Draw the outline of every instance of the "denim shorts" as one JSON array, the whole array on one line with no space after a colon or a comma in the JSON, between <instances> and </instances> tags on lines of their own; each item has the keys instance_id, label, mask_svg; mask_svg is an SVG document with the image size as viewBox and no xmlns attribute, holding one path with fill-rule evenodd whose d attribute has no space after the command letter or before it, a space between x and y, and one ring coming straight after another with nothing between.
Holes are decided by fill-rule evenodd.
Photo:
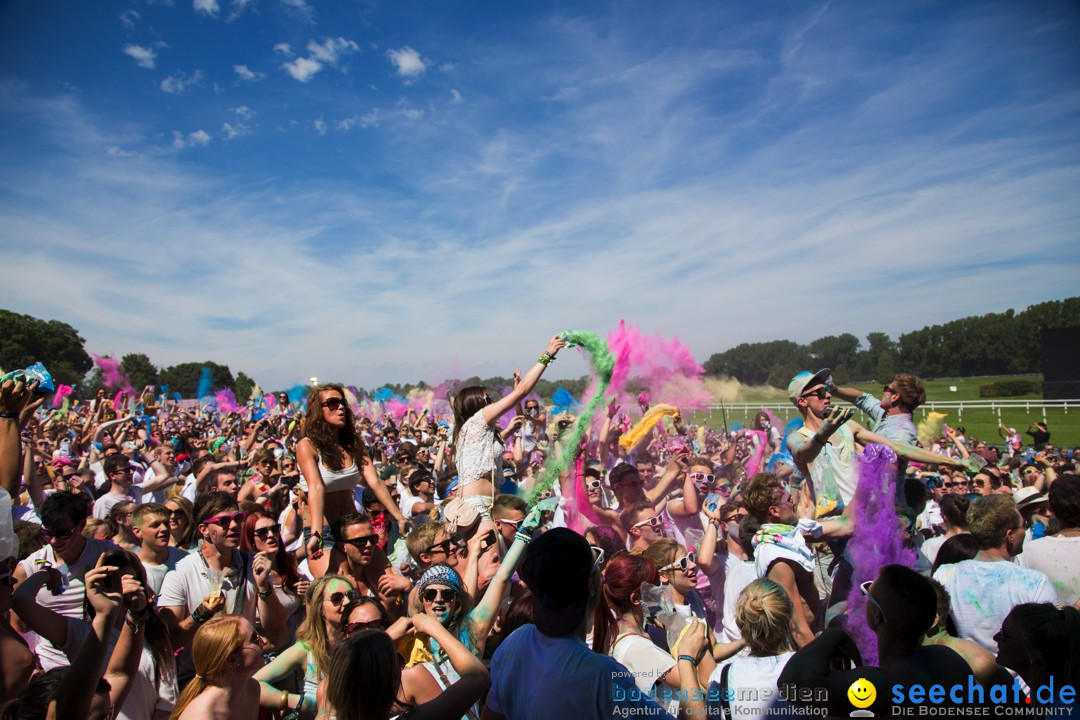
<instances>
[{"instance_id":1,"label":"denim shorts","mask_svg":"<svg viewBox=\"0 0 1080 720\"><path fill-rule=\"evenodd\" d=\"M322 540L322 546L324 551L328 551L332 549L337 545L335 536L332 528L328 525L323 524L321 536ZM311 536L310 527L306 526L303 529L304 547L306 548Z\"/></svg>"}]
</instances>

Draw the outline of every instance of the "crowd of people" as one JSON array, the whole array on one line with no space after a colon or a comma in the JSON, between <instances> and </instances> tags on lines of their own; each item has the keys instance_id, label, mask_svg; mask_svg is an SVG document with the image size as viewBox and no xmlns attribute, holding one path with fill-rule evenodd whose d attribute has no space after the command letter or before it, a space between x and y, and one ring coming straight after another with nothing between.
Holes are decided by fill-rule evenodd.
<instances>
[{"instance_id":1,"label":"crowd of people","mask_svg":"<svg viewBox=\"0 0 1080 720\"><path fill-rule=\"evenodd\" d=\"M786 426L764 409L746 429L685 425L678 411L655 414L644 394L633 413L613 401L592 421L549 409L533 388L566 344L558 335L512 388L460 387L443 415L433 407L370 412L341 384L314 385L304 400L254 398L236 411L172 400L152 388L118 406L101 393L62 411L46 406L36 383L9 378L0 392L0 718L338 718L468 718L751 717L774 713L848 716L853 706L888 715L891 705L919 703L893 686L978 685L982 704L996 685L1022 689L1016 703L1071 710L1080 675L1080 451L1054 448L1045 423L1029 425L1030 444L1013 428L1001 426L1003 445L945 426L921 442L916 411L926 400L920 379L900 373L877 396L834 385L828 370L798 373L787 388L799 421ZM866 457L884 453L896 528L879 540L898 545L872 566L851 548L868 521L859 508L868 501ZM856 706L848 691L861 681L874 683L877 698ZM870 629L874 651L868 659L857 626ZM587 424L580 444L566 442L577 422ZM638 411L653 423L631 430Z\"/></svg>"}]
</instances>

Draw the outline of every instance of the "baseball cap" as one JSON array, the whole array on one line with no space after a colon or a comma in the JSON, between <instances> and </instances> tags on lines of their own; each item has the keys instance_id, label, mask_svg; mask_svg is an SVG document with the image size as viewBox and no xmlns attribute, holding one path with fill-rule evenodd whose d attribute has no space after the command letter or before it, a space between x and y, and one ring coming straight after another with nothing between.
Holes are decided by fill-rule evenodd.
<instances>
[{"instance_id":1,"label":"baseball cap","mask_svg":"<svg viewBox=\"0 0 1080 720\"><path fill-rule=\"evenodd\" d=\"M795 403L799 397L801 397L807 388L819 384L824 384L831 378L831 369L825 368L813 373L806 371L802 371L793 377L788 386L788 396L792 403Z\"/></svg>"},{"instance_id":2,"label":"baseball cap","mask_svg":"<svg viewBox=\"0 0 1080 720\"><path fill-rule=\"evenodd\" d=\"M533 594L534 625L545 635L558 637L572 633L584 617L587 608L589 592L588 584L593 565L593 555L589 545L583 536L567 528L555 528L544 533L530 544L519 574Z\"/></svg>"}]
</instances>

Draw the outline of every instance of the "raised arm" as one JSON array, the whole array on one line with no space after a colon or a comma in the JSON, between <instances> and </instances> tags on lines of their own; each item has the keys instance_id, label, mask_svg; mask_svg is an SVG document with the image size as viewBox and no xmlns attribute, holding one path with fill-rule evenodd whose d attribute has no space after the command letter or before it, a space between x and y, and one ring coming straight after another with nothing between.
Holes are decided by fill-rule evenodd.
<instances>
[{"instance_id":1,"label":"raised arm","mask_svg":"<svg viewBox=\"0 0 1080 720\"><path fill-rule=\"evenodd\" d=\"M20 431L23 426L21 422L22 412L30 402L32 392L37 386L36 381L26 385L21 380L17 383L8 379L0 387L0 486L14 498L18 493L20 469L21 449Z\"/></svg>"},{"instance_id":2,"label":"raised arm","mask_svg":"<svg viewBox=\"0 0 1080 720\"><path fill-rule=\"evenodd\" d=\"M464 716L475 702L481 698L490 685L490 678L487 670L481 661L477 658L433 617L425 614L419 614L412 619L416 630L427 635L436 641L449 658L450 662L460 678L432 700L421 705L407 716L412 720L437 720Z\"/></svg>"},{"instance_id":3,"label":"raised arm","mask_svg":"<svg viewBox=\"0 0 1080 720\"><path fill-rule=\"evenodd\" d=\"M519 403L533 389L548 365L566 344L560 337L556 336L549 341L546 352L549 359L544 363L544 355L526 373L519 384L515 387L504 397L484 407L482 411L484 421L489 425Z\"/></svg>"},{"instance_id":4,"label":"raised arm","mask_svg":"<svg viewBox=\"0 0 1080 720\"><path fill-rule=\"evenodd\" d=\"M853 421L850 426L857 442L862 445L873 443L885 445L893 449L899 458L920 463L938 465L961 469L968 468L968 463L961 459L952 458L918 448L909 444L896 442L867 430Z\"/></svg>"}]
</instances>

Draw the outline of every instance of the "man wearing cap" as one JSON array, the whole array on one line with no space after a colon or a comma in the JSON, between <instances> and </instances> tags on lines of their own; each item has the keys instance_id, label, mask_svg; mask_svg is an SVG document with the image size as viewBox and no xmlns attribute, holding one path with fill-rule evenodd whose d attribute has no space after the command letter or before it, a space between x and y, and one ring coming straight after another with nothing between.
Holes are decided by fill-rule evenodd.
<instances>
[{"instance_id":1,"label":"man wearing cap","mask_svg":"<svg viewBox=\"0 0 1080 720\"><path fill-rule=\"evenodd\" d=\"M1073 474L1062 474L1051 486L1046 496L1033 488L1023 488L1016 495L1018 509L1024 514L1026 507L1048 500L1051 513L1064 527L1053 535L1025 542L1022 553L1016 556L1015 561L1019 566L1040 571L1048 576L1062 604L1077 606L1080 601L1080 520L1080 476Z\"/></svg>"},{"instance_id":2,"label":"man wearing cap","mask_svg":"<svg viewBox=\"0 0 1080 720\"><path fill-rule=\"evenodd\" d=\"M491 663L491 687L483 714L484 720L499 720L503 718L548 720L553 717L568 720L633 716L656 718L670 718L656 702L642 697L630 672L613 658L592 652L583 642L601 591L602 580L594 552L583 537L566 528L556 528L541 535L529 548L519 573L532 593L534 624L524 625L509 636L497 649ZM678 658L684 698L680 705L689 712L704 714L704 693L698 682L695 664L705 650L704 625L696 621L679 648L685 653Z\"/></svg>"},{"instance_id":3,"label":"man wearing cap","mask_svg":"<svg viewBox=\"0 0 1080 720\"><path fill-rule=\"evenodd\" d=\"M803 477L808 478L811 495L817 506L816 516L821 517L839 513L853 498L857 482L857 473L855 445L882 444L892 448L900 459L959 468L967 467L964 461L918 449L907 443L898 442L869 431L850 420L855 409L832 407L830 388L832 384L829 368L813 373L805 370L794 377L788 385L788 396L801 415L804 425L787 438L787 447Z\"/></svg>"}]
</instances>

